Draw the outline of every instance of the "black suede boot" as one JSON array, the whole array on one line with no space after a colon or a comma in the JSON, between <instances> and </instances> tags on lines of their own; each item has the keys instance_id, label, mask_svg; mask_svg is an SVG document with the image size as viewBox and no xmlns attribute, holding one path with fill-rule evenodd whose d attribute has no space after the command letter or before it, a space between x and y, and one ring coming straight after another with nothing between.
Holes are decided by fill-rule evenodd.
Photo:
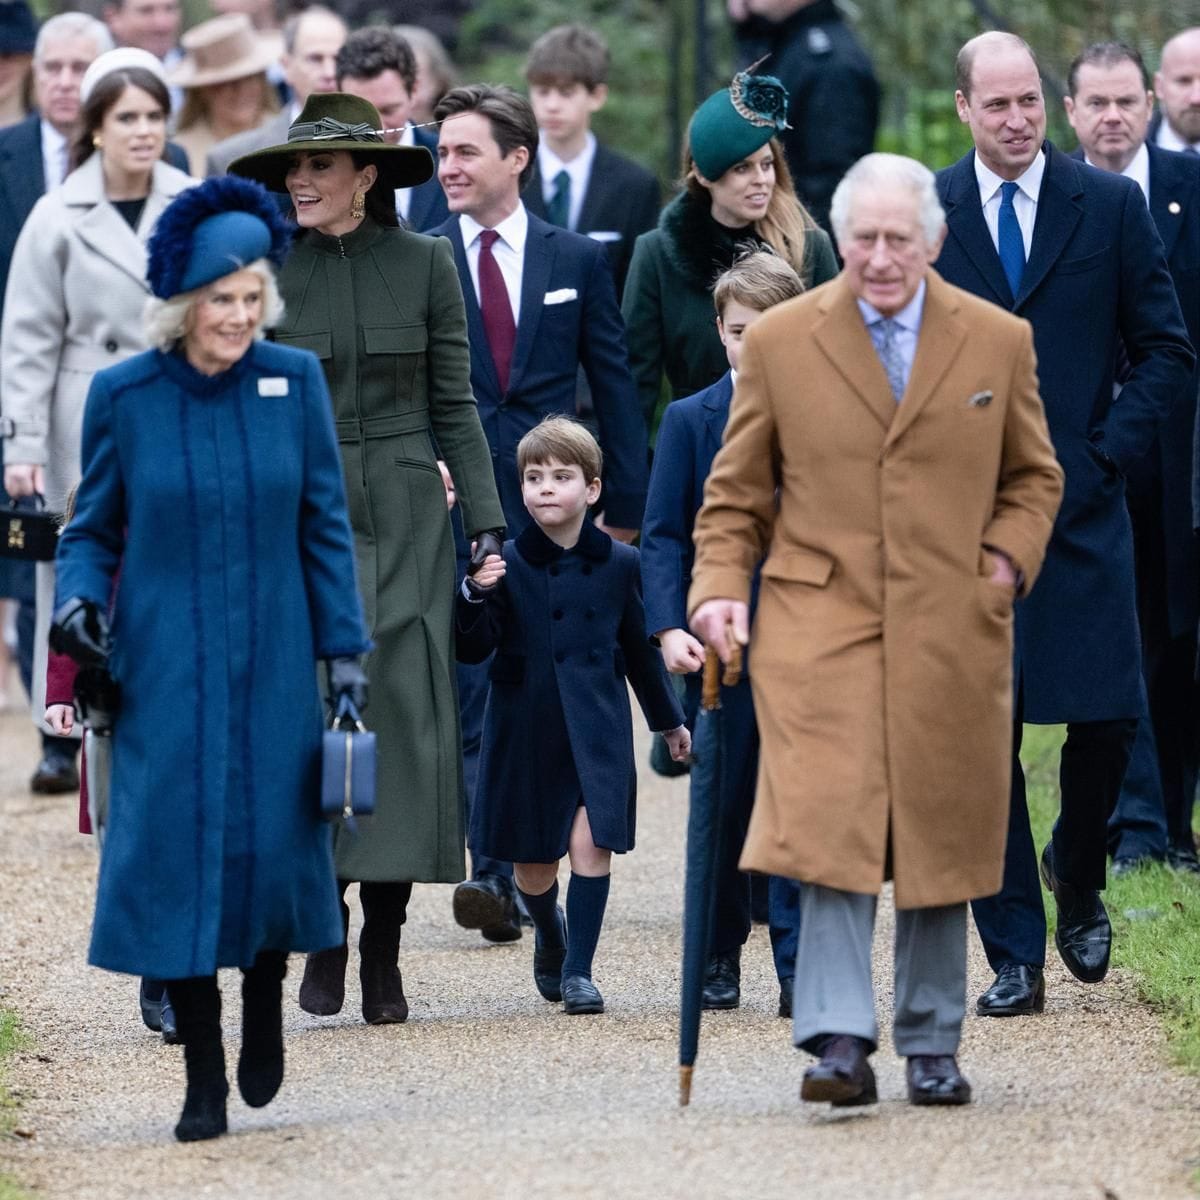
<instances>
[{"instance_id":1,"label":"black suede boot","mask_svg":"<svg viewBox=\"0 0 1200 1200\"><path fill-rule=\"evenodd\" d=\"M220 1021L221 1003L215 975L168 981L175 1010L179 1037L184 1046L187 1080L185 1103L174 1133L178 1141L189 1142L215 1138L227 1131L226 1102L228 1091Z\"/></svg>"},{"instance_id":2,"label":"black suede boot","mask_svg":"<svg viewBox=\"0 0 1200 1200\"><path fill-rule=\"evenodd\" d=\"M409 1012L397 963L400 935L412 889L412 883L364 882L359 885L364 921L359 943L363 1019L370 1024L403 1023Z\"/></svg>"},{"instance_id":3,"label":"black suede boot","mask_svg":"<svg viewBox=\"0 0 1200 1200\"><path fill-rule=\"evenodd\" d=\"M302 1010L311 1014L325 1016L337 1014L344 1004L345 980L348 958L347 938L349 919L349 910L344 897L350 881L339 879L338 884L343 932L343 938L340 946L307 955L304 973L299 991L299 1004Z\"/></svg>"},{"instance_id":4,"label":"black suede boot","mask_svg":"<svg viewBox=\"0 0 1200 1200\"><path fill-rule=\"evenodd\" d=\"M243 1038L237 1073L239 1092L250 1107L263 1107L273 1099L282 1083L284 1068L281 1003L282 982L286 974L288 956L281 952L264 951L257 956L254 966L243 973Z\"/></svg>"}]
</instances>

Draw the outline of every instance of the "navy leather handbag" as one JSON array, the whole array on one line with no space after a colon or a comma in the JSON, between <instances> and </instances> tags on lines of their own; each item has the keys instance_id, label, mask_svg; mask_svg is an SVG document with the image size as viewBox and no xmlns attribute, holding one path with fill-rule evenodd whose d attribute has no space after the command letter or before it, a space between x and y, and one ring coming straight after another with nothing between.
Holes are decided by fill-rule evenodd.
<instances>
[{"instance_id":1,"label":"navy leather handbag","mask_svg":"<svg viewBox=\"0 0 1200 1200\"><path fill-rule=\"evenodd\" d=\"M331 727L325 731L323 739L321 796L322 815L330 819L342 818L352 831L356 825L355 818L369 816L375 811L376 769L376 735L366 729L356 708L348 696L342 695L332 716Z\"/></svg>"}]
</instances>

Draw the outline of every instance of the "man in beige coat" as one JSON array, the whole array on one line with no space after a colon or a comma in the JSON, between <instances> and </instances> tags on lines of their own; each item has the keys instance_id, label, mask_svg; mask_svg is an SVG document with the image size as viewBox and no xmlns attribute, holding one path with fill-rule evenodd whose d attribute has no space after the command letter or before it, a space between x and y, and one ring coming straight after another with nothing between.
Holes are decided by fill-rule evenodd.
<instances>
[{"instance_id":1,"label":"man in beige coat","mask_svg":"<svg viewBox=\"0 0 1200 1200\"><path fill-rule=\"evenodd\" d=\"M741 864L746 868L803 882L793 1040L821 1060L806 1072L800 1097L840 1105L872 1103L877 1089L867 1057L878 1045L870 957L876 898L885 879L894 878L897 914L894 1042L908 1061L908 1095L915 1104L966 1104L971 1091L956 1062L966 988L966 901L1000 889L1004 857L1011 752L1013 603L1036 579L1061 495L1062 475L1046 430L1029 324L946 284L931 268L946 230L931 171L911 160L876 153L855 164L835 193L831 220L846 267L833 282L767 313L747 336L723 448L715 461L696 526L696 562L689 599L690 627L727 657L730 637L747 642L750 581L761 560L762 583L753 633L752 680L762 742L759 789Z\"/></svg>"}]
</instances>

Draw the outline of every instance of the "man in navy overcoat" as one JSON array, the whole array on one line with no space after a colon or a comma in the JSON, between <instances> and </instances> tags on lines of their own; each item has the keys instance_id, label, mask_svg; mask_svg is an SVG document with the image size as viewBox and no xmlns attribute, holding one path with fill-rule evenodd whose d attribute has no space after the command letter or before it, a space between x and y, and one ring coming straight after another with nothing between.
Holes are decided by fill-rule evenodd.
<instances>
[{"instance_id":1,"label":"man in navy overcoat","mask_svg":"<svg viewBox=\"0 0 1200 1200\"><path fill-rule=\"evenodd\" d=\"M538 129L529 102L509 88L474 85L453 89L439 103L439 176L452 216L429 233L451 240L466 303L472 386L492 455L496 481L510 536L516 537L529 521L522 499L516 452L521 437L549 414L575 414L577 379L581 365L590 386L604 461L604 524L616 539L631 542L641 523L647 485L647 435L625 348L624 328L605 251L600 243L547 223L527 213L519 198L536 162ZM473 911L489 910L491 918L481 927L490 940L510 940L517 935L510 865L475 856L472 880L459 886L481 894L471 897ZM473 795L487 680L479 668L459 667L466 795Z\"/></svg>"},{"instance_id":2,"label":"man in navy overcoat","mask_svg":"<svg viewBox=\"0 0 1200 1200\"><path fill-rule=\"evenodd\" d=\"M1071 972L1086 982L1102 979L1108 968L1112 929L1099 894L1106 881L1106 823L1115 806L1143 704L1133 565L1133 537L1125 501L1124 477L1153 444L1158 429L1187 383L1195 361L1160 241L1140 191L1131 180L1080 165L1044 141L1046 119L1038 66L1028 46L1013 35L992 32L968 41L958 57L956 104L976 149L939 174L938 187L950 230L936 268L946 280L1027 318L1033 324L1040 385L1052 439L1066 478L1064 497L1038 587L1017 606L1015 715L1012 802L1003 889L996 897L974 903L976 921L997 980L976 1004L981 1015L1039 1012L1044 1003L1045 922L1019 756L1021 721L1068 724L1060 770L1061 812L1040 867L1059 909L1055 944ZM1130 365L1118 399L1113 390L1118 354Z\"/></svg>"},{"instance_id":3,"label":"man in navy overcoat","mask_svg":"<svg viewBox=\"0 0 1200 1200\"><path fill-rule=\"evenodd\" d=\"M1193 427L1196 419L1198 378L1194 371L1173 406L1150 451L1132 466L1125 484L1133 527L1139 620L1150 717L1141 719L1131 761L1108 833L1116 873L1145 860L1166 860L1180 869L1200 871L1190 826L1200 757L1200 693L1194 677L1200 609L1200 555L1193 532L1191 499ZM1093 166L1132 178L1144 192L1161 239L1192 344L1200 344L1200 157L1167 151L1147 141L1147 128L1155 104L1148 73L1137 50L1111 41L1090 46L1072 63L1065 105L1081 146L1074 156Z\"/></svg>"}]
</instances>

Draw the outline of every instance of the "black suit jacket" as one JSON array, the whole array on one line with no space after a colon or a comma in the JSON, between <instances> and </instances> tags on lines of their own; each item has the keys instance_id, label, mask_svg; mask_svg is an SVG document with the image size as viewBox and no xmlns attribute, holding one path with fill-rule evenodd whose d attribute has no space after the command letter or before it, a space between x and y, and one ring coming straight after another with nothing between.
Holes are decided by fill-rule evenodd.
<instances>
[{"instance_id":1,"label":"black suit jacket","mask_svg":"<svg viewBox=\"0 0 1200 1200\"><path fill-rule=\"evenodd\" d=\"M1017 607L1016 646L1027 721L1049 723L1135 718L1142 710L1140 645L1135 609L1132 534L1122 478L1152 446L1159 427L1190 378L1195 361L1159 237L1138 186L1126 178L1087 167L1045 143L1046 162L1029 259L1016 297L1012 295L983 214L972 152L938 174L937 185L950 230L935 268L950 282L1028 319L1033 327L1040 387L1052 439L1066 478L1063 500L1038 584ZM1132 371L1117 400L1112 395L1118 343L1123 341Z\"/></svg>"},{"instance_id":2,"label":"black suit jacket","mask_svg":"<svg viewBox=\"0 0 1200 1200\"><path fill-rule=\"evenodd\" d=\"M622 295L636 237L656 226L660 209L660 191L656 178L641 166L598 143L576 231L603 243L609 256L619 301ZM547 215L541 178L537 164L522 197L528 211L546 221Z\"/></svg>"}]
</instances>

